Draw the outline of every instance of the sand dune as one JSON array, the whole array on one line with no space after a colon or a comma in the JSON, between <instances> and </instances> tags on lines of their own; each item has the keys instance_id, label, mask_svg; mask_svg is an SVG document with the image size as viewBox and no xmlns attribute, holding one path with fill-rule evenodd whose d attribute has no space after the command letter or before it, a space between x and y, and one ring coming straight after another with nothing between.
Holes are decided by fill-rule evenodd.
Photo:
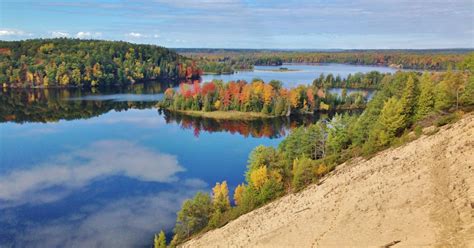
<instances>
[{"instance_id":1,"label":"sand dune","mask_svg":"<svg viewBox=\"0 0 474 248\"><path fill-rule=\"evenodd\" d=\"M377 247L394 245L392 247L474 247L474 114L469 114L457 123L443 127L437 134L422 137L401 147L387 150L368 160L358 158L341 165L334 171L319 185L312 185L302 192L286 196L261 208L242 216L221 228L207 233L184 244L183 247Z\"/></svg>"}]
</instances>

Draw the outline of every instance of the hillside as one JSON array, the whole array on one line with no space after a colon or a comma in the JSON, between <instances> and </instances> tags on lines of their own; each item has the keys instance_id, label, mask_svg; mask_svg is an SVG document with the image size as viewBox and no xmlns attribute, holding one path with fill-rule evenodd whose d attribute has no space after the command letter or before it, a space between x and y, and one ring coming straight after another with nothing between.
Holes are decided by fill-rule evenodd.
<instances>
[{"instance_id":1,"label":"hillside","mask_svg":"<svg viewBox=\"0 0 474 248\"><path fill-rule=\"evenodd\" d=\"M424 135L418 139L403 146L381 152L372 158L367 160L361 158L355 159L341 165L321 181L320 185L312 185L300 193L288 195L240 217L221 228L211 231L184 244L183 247L321 247L366 246L425 247L474 247L474 114L469 114L456 123L440 128L439 132L430 136Z\"/></svg>"},{"instance_id":2,"label":"hillside","mask_svg":"<svg viewBox=\"0 0 474 248\"><path fill-rule=\"evenodd\" d=\"M200 72L191 60L163 47L152 45L135 44L121 41L89 40L57 38L58 39L37 39L17 41L0 41L0 87L52 87L91 86L102 86L132 83L142 81L160 79L168 79L172 80L198 78Z\"/></svg>"}]
</instances>

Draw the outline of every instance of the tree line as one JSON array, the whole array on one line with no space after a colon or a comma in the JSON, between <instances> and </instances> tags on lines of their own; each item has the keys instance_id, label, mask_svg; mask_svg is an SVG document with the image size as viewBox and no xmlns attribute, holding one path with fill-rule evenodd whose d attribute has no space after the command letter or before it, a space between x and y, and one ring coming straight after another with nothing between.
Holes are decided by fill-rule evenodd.
<instances>
[{"instance_id":1,"label":"tree line","mask_svg":"<svg viewBox=\"0 0 474 248\"><path fill-rule=\"evenodd\" d=\"M363 73L359 72L354 74L350 74L345 78L343 78L339 75L335 76L331 73L326 75L323 73L317 78L313 80L313 85L320 88L354 88L371 89L375 89L379 88L381 82L386 74L376 71L372 71L367 73Z\"/></svg>"},{"instance_id":2,"label":"tree line","mask_svg":"<svg viewBox=\"0 0 474 248\"><path fill-rule=\"evenodd\" d=\"M337 115L329 120L323 120L311 125L294 129L276 148L272 147L258 146L250 154L245 175L245 182L235 188L232 197L226 182L217 183L210 193L198 192L195 197L184 202L181 209L178 213L173 238L169 246L173 247L197 234L222 226L233 219L287 193L300 191L308 185L317 181L334 169L336 165L356 156L373 154L388 147L402 144L421 135L423 127L433 124L440 126L457 119L465 111L473 110L474 104L474 57L467 59L463 65L465 71L436 73L399 72L384 77L380 88L361 115Z\"/></svg>"},{"instance_id":3,"label":"tree line","mask_svg":"<svg viewBox=\"0 0 474 248\"><path fill-rule=\"evenodd\" d=\"M0 41L0 86L5 87L20 87L41 86L46 87L69 86L102 86L116 84L125 84L148 80L161 79L187 79L198 78L201 72L193 61L165 48L152 45L138 45L125 42L58 38L59 39L38 39L19 41Z\"/></svg>"},{"instance_id":4,"label":"tree line","mask_svg":"<svg viewBox=\"0 0 474 248\"><path fill-rule=\"evenodd\" d=\"M255 65L281 65L284 63L335 63L361 65L392 66L398 68L425 70L445 70L451 67L457 70L457 65L472 53L472 49L423 50L347 50L326 52L324 51L293 51L271 50L245 49L241 50L235 49L180 49L177 51L184 55L192 57L193 59L200 60L202 64L210 63L226 65L229 67L226 73L232 72L240 68L247 69L251 69ZM219 70L212 70L212 68L206 68L205 72L219 73Z\"/></svg>"},{"instance_id":5,"label":"tree line","mask_svg":"<svg viewBox=\"0 0 474 248\"><path fill-rule=\"evenodd\" d=\"M173 111L184 111L188 110L209 112L210 111L233 111L262 113L271 116L287 116L291 114L313 114L317 111L328 111L348 109L356 109L364 107L367 101L367 95L361 92L354 92L347 95L347 90L343 90L342 95L332 94L325 88L314 85L307 86L303 85L289 89L282 87L281 81L275 80L266 83L260 79L256 78L250 83L242 80L225 83L220 80L215 80L201 85L195 81L194 84L180 84L179 90L170 88L165 91L163 100L159 102L158 107Z\"/></svg>"}]
</instances>

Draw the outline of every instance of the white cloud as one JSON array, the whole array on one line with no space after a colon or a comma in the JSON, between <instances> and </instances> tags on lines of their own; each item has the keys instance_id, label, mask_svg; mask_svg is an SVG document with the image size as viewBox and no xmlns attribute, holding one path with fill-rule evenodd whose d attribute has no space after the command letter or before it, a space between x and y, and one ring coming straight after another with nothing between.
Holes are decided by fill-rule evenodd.
<instances>
[{"instance_id":1,"label":"white cloud","mask_svg":"<svg viewBox=\"0 0 474 248\"><path fill-rule=\"evenodd\" d=\"M144 37L144 35L140 33L136 32L131 32L127 34L127 35L131 37L138 38Z\"/></svg>"},{"instance_id":2,"label":"white cloud","mask_svg":"<svg viewBox=\"0 0 474 248\"><path fill-rule=\"evenodd\" d=\"M130 32L124 35L132 39L151 38L159 38L161 37L160 34L148 34L137 32Z\"/></svg>"},{"instance_id":3,"label":"white cloud","mask_svg":"<svg viewBox=\"0 0 474 248\"><path fill-rule=\"evenodd\" d=\"M76 34L76 37L81 39L92 38L97 38L103 35L102 34L101 32L93 32L81 31Z\"/></svg>"},{"instance_id":4,"label":"white cloud","mask_svg":"<svg viewBox=\"0 0 474 248\"><path fill-rule=\"evenodd\" d=\"M66 32L54 31L52 33L51 31L51 35L53 38L68 37L70 36L70 34Z\"/></svg>"},{"instance_id":5,"label":"white cloud","mask_svg":"<svg viewBox=\"0 0 474 248\"><path fill-rule=\"evenodd\" d=\"M89 32L81 32L83 31L79 32L76 34L76 37L81 38L86 38L91 36L91 33Z\"/></svg>"},{"instance_id":6,"label":"white cloud","mask_svg":"<svg viewBox=\"0 0 474 248\"><path fill-rule=\"evenodd\" d=\"M14 36L25 35L25 32L20 30L6 29L0 29L0 36Z\"/></svg>"},{"instance_id":7,"label":"white cloud","mask_svg":"<svg viewBox=\"0 0 474 248\"><path fill-rule=\"evenodd\" d=\"M31 169L14 171L7 175L0 177L0 201L5 202L4 207L30 202L37 202L54 201L69 193L73 189L83 187L95 179L118 175L122 175L144 181L169 183L177 180L176 173L184 171L178 162L176 156L160 153L127 141L115 140L97 141L86 148L61 155L51 159L48 163L38 165ZM50 189L54 189L53 193Z\"/></svg>"}]
</instances>

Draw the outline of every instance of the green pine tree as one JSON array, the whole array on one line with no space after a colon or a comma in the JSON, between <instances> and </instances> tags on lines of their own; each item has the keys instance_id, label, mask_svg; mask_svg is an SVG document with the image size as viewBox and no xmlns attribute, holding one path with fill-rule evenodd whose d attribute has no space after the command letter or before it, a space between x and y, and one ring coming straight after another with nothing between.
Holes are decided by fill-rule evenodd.
<instances>
[{"instance_id":1,"label":"green pine tree","mask_svg":"<svg viewBox=\"0 0 474 248\"><path fill-rule=\"evenodd\" d=\"M450 107L452 102L449 93L449 87L446 81L442 80L444 81L442 81L436 85L435 90L435 109L440 111L446 109Z\"/></svg>"},{"instance_id":2,"label":"green pine tree","mask_svg":"<svg viewBox=\"0 0 474 248\"><path fill-rule=\"evenodd\" d=\"M166 238L165 234L163 230L161 230L158 236L155 234L154 244L154 248L165 248L167 247L166 242Z\"/></svg>"},{"instance_id":3,"label":"green pine tree","mask_svg":"<svg viewBox=\"0 0 474 248\"><path fill-rule=\"evenodd\" d=\"M380 144L383 145L390 143L396 135L399 132L407 125L403 122L407 119L406 118L403 107L402 102L397 100L396 98L392 97L385 103L378 121L381 127L380 140Z\"/></svg>"},{"instance_id":4,"label":"green pine tree","mask_svg":"<svg viewBox=\"0 0 474 248\"><path fill-rule=\"evenodd\" d=\"M434 90L434 85L431 79L429 74L425 72L422 77L421 79L420 88L420 97L419 95L415 116L417 120L418 120L422 118L430 113L434 110L434 104L435 102L433 88Z\"/></svg>"},{"instance_id":5,"label":"green pine tree","mask_svg":"<svg viewBox=\"0 0 474 248\"><path fill-rule=\"evenodd\" d=\"M460 103L465 106L470 105L474 105L474 76L472 75L471 75L460 98Z\"/></svg>"},{"instance_id":6,"label":"green pine tree","mask_svg":"<svg viewBox=\"0 0 474 248\"><path fill-rule=\"evenodd\" d=\"M177 234L176 233L173 237L173 239L171 240L168 248L175 248L178 244L178 242L179 238Z\"/></svg>"},{"instance_id":7,"label":"green pine tree","mask_svg":"<svg viewBox=\"0 0 474 248\"><path fill-rule=\"evenodd\" d=\"M417 98L417 91L415 79L410 74L407 81L400 101L401 103L402 108L404 112L404 126L406 127L410 126L413 121L413 118L415 113Z\"/></svg>"}]
</instances>

